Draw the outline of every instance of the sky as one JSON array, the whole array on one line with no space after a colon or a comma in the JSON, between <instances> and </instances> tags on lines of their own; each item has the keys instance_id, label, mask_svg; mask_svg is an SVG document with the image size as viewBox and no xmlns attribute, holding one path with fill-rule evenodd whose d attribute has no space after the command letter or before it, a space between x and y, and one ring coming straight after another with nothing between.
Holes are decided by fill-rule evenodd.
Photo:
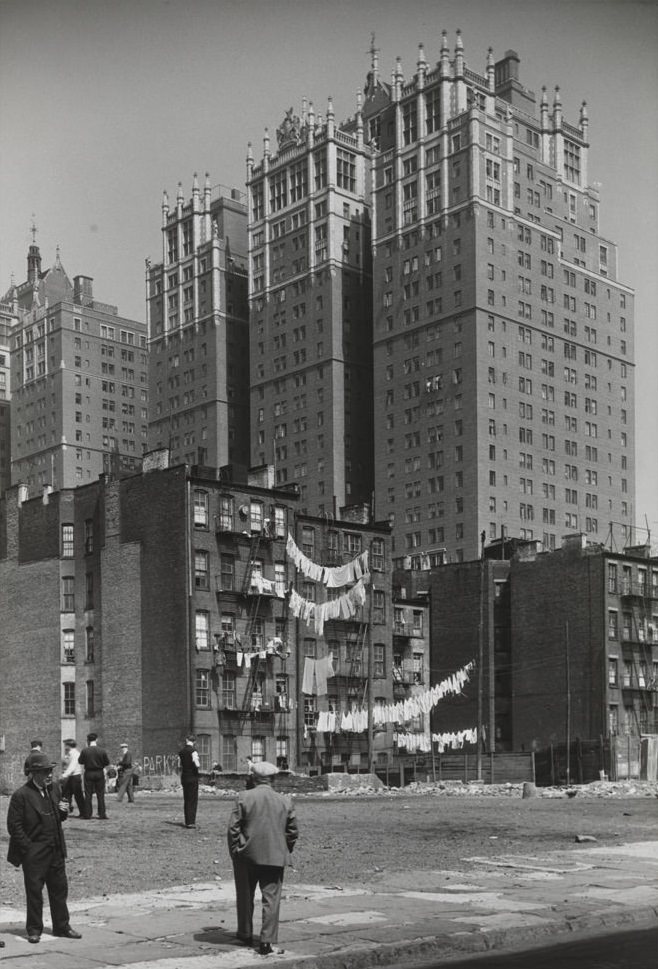
<instances>
[{"instance_id":1,"label":"sky","mask_svg":"<svg viewBox=\"0 0 658 969\"><path fill-rule=\"evenodd\" d=\"M588 102L591 182L600 186L600 232L619 247L619 278L636 292L636 525L649 528L653 546L658 543L658 3L635 0L237 0L0 0L0 293L26 278L26 256L34 217L44 268L54 262L57 245L69 277L80 274L94 277L94 295L129 318L145 320L145 258L161 259L161 201L164 188L174 198L180 180L186 200L190 198L194 171L216 183L244 190L248 142L260 161L265 127L273 137L289 106L299 113L304 96L322 115L331 96L338 121L352 115L370 63L371 35L375 34L382 78L388 80L399 55L405 79L415 73L420 42L430 63L438 61L443 28L451 50L461 28L467 66L483 74L489 46L497 61L511 48L520 56L520 81L539 96L545 84L551 104L555 86L560 85L565 121L576 125L582 100ZM647 535L638 529L638 543Z\"/></svg>"}]
</instances>

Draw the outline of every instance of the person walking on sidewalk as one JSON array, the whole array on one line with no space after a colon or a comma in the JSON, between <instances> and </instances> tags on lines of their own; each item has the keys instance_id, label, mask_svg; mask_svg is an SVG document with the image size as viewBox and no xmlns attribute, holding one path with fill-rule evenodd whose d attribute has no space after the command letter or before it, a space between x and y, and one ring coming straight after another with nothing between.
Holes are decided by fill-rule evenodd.
<instances>
[{"instance_id":1,"label":"person walking on sidewalk","mask_svg":"<svg viewBox=\"0 0 658 969\"><path fill-rule=\"evenodd\" d=\"M92 798L95 793L97 799L98 819L107 819L105 800L105 769L110 763L106 750L97 745L97 733L90 733L87 737L87 746L80 752L79 763L84 769L85 817L91 820L93 811Z\"/></svg>"},{"instance_id":2,"label":"person walking on sidewalk","mask_svg":"<svg viewBox=\"0 0 658 969\"><path fill-rule=\"evenodd\" d=\"M81 818L85 818L85 803L82 786L82 768L79 763L80 753L77 748L77 742L73 739L64 740L65 747L65 768L61 776L62 792L68 804L69 815L72 811L74 798Z\"/></svg>"},{"instance_id":3,"label":"person walking on sidewalk","mask_svg":"<svg viewBox=\"0 0 658 969\"><path fill-rule=\"evenodd\" d=\"M82 936L71 928L67 903L68 887L65 862L66 848L62 825L68 814L66 803L60 799L61 792L58 783L52 783L52 765L50 759L40 751L28 755L26 765L29 775L29 780L12 794L7 812L7 827L10 837L7 859L15 868L22 865L27 905L26 928L29 943L39 943L43 928L43 886L47 887L54 935L78 940Z\"/></svg>"},{"instance_id":4,"label":"person walking on sidewalk","mask_svg":"<svg viewBox=\"0 0 658 969\"><path fill-rule=\"evenodd\" d=\"M196 827L196 817L198 802L199 772L200 764L199 756L195 746L196 737L191 734L186 737L185 745L179 752L180 772L184 803L184 820L186 828L191 829Z\"/></svg>"},{"instance_id":5,"label":"person walking on sidewalk","mask_svg":"<svg viewBox=\"0 0 658 969\"><path fill-rule=\"evenodd\" d=\"M252 765L251 774L254 787L239 794L231 815L227 834L229 850L233 863L236 892L238 939L248 944L252 942L255 887L260 886L262 901L262 921L259 949L261 956L277 951L280 903L285 866L291 863L290 854L298 838L298 827L291 799L273 790L272 784L278 770L272 763L258 762Z\"/></svg>"},{"instance_id":6,"label":"person walking on sidewalk","mask_svg":"<svg viewBox=\"0 0 658 969\"><path fill-rule=\"evenodd\" d=\"M125 794L129 803L134 803L133 783L134 777L134 769L132 761L132 757L127 742L120 745L121 754L119 762L117 764L117 800L121 803Z\"/></svg>"}]
</instances>

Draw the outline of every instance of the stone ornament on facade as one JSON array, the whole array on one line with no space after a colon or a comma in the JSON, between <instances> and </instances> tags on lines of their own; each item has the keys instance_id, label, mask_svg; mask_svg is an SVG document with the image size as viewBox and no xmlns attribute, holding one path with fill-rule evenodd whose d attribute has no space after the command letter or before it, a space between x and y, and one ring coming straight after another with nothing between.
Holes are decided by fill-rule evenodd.
<instances>
[{"instance_id":1,"label":"stone ornament on facade","mask_svg":"<svg viewBox=\"0 0 658 969\"><path fill-rule=\"evenodd\" d=\"M298 115L293 114L293 107L291 106L286 112L283 122L277 129L276 134L279 151L291 145L296 146L302 144L303 128L301 120Z\"/></svg>"}]
</instances>

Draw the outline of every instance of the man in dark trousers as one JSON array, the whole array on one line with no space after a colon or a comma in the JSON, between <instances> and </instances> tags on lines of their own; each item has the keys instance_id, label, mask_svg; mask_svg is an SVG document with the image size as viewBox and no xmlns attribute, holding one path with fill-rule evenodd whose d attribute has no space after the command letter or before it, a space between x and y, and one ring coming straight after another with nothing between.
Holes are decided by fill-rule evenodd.
<instances>
[{"instance_id":1,"label":"man in dark trousers","mask_svg":"<svg viewBox=\"0 0 658 969\"><path fill-rule=\"evenodd\" d=\"M85 816L85 804L82 786L82 769L79 763L80 752L74 739L68 739L64 741L65 751L65 767L60 779L62 784L62 793L69 806L69 815L73 810L73 799L75 799L81 819Z\"/></svg>"},{"instance_id":2,"label":"man in dark trousers","mask_svg":"<svg viewBox=\"0 0 658 969\"><path fill-rule=\"evenodd\" d=\"M43 928L43 886L47 887L54 935L78 940L82 936L71 928L67 903L68 887L65 864L66 846L61 823L68 815L66 803L60 800L59 784L52 784L52 763L44 753L36 752L29 755L26 762L29 778L25 784L13 793L8 807L7 826L10 838L7 860L16 867L22 866L27 904L26 929L29 943L39 943Z\"/></svg>"},{"instance_id":3,"label":"man in dark trousers","mask_svg":"<svg viewBox=\"0 0 658 969\"><path fill-rule=\"evenodd\" d=\"M185 745L179 752L180 772L184 801L184 812L185 828L192 829L196 827L196 817L198 801L199 771L200 764L198 752L195 748L195 736L191 734L186 737Z\"/></svg>"},{"instance_id":4,"label":"man in dark trousers","mask_svg":"<svg viewBox=\"0 0 658 969\"><path fill-rule=\"evenodd\" d=\"M97 799L98 819L107 819L105 803L105 768L109 766L110 762L107 752L97 745L97 733L90 733L87 737L87 746L80 752L79 763L84 769L85 817L91 819L93 810L92 801L94 793Z\"/></svg>"},{"instance_id":5,"label":"man in dark trousers","mask_svg":"<svg viewBox=\"0 0 658 969\"><path fill-rule=\"evenodd\" d=\"M290 854L298 837L297 823L291 799L274 791L272 787L273 780L279 769L269 762L256 762L251 767L252 788L241 793L237 798L228 827L228 845L234 868L238 930L237 935L240 941L251 944L253 933L254 898L256 886L260 887L262 899L262 921L259 949L261 956L282 951L275 948L278 941L279 913L284 871L285 866L291 863Z\"/></svg>"},{"instance_id":6,"label":"man in dark trousers","mask_svg":"<svg viewBox=\"0 0 658 969\"><path fill-rule=\"evenodd\" d=\"M120 758L117 764L117 801L122 802L125 793L129 803L134 803L133 783L134 775L134 769L132 761L132 756L129 749L128 744L124 742L120 746Z\"/></svg>"}]
</instances>

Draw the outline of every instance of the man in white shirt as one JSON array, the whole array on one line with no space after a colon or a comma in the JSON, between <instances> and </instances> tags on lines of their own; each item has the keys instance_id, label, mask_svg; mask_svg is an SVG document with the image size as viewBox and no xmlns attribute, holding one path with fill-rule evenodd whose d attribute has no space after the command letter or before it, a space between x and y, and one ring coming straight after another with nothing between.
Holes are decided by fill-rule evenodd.
<instances>
[{"instance_id":1,"label":"man in white shirt","mask_svg":"<svg viewBox=\"0 0 658 969\"><path fill-rule=\"evenodd\" d=\"M65 768L61 776L62 790L65 799L68 803L69 815L73 810L73 800L74 798L79 812L79 816L83 818L85 811L82 784L82 768L79 763L79 753L75 739L68 739L64 741L65 753Z\"/></svg>"}]
</instances>

